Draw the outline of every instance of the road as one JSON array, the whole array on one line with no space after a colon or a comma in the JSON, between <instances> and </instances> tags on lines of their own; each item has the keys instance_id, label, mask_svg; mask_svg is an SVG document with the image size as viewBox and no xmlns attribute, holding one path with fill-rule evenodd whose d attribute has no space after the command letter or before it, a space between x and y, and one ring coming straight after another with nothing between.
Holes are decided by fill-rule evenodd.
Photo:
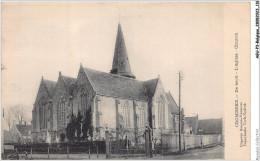
<instances>
[{"instance_id":1,"label":"road","mask_svg":"<svg viewBox=\"0 0 260 161\"><path fill-rule=\"evenodd\" d=\"M216 146L216 147L207 148L203 149L196 149L184 151L186 152L182 154L175 154L163 156L159 155L152 157L154 158L146 157L124 157L112 158L109 160L129 160L127 159L133 160L137 159L138 160L184 160L206 160L211 159L209 160L216 159L223 160L224 158L224 147L220 146ZM76 159L77 160L88 160L90 156L86 153L81 153L83 154L70 154L69 159L72 160ZM66 160L68 155L64 154L50 154L49 159L54 160L58 159L59 160ZM33 159L39 159L43 160L48 159L48 154L33 154L32 160ZM91 154L90 160L95 160L105 160L106 158L105 154L99 154L99 155L98 159L96 154ZM30 158L30 155L27 156Z\"/></svg>"},{"instance_id":2,"label":"road","mask_svg":"<svg viewBox=\"0 0 260 161\"><path fill-rule=\"evenodd\" d=\"M186 152L183 154L174 155L160 156L155 156L152 158L148 158L146 159L161 160L206 160L210 159L210 160L214 159L218 159L223 160L224 158L224 147L220 146L216 146L216 147L201 149L196 149L190 150Z\"/></svg>"}]
</instances>

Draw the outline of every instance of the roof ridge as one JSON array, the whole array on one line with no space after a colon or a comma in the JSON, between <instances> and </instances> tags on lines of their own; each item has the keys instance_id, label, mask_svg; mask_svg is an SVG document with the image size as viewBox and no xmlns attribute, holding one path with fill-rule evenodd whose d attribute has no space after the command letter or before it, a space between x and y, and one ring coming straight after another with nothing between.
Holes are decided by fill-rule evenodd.
<instances>
[{"instance_id":1,"label":"roof ridge","mask_svg":"<svg viewBox=\"0 0 260 161\"><path fill-rule=\"evenodd\" d=\"M105 72L103 71L96 70L91 68L85 67L82 68L86 69L91 70L99 72L110 75L117 77L124 78L124 79L128 79L138 81L142 82L140 81L142 80L136 80L136 79L124 76L114 74Z\"/></svg>"}]
</instances>

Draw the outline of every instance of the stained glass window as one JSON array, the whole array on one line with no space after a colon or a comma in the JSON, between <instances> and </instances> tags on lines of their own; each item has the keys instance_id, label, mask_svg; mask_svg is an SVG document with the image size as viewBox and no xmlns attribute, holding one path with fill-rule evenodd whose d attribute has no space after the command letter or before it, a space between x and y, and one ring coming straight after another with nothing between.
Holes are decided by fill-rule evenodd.
<instances>
[{"instance_id":1,"label":"stained glass window","mask_svg":"<svg viewBox=\"0 0 260 161\"><path fill-rule=\"evenodd\" d=\"M60 95L60 98L58 106L58 125L59 129L62 129L66 127L66 109L65 104L66 100L64 95Z\"/></svg>"}]
</instances>

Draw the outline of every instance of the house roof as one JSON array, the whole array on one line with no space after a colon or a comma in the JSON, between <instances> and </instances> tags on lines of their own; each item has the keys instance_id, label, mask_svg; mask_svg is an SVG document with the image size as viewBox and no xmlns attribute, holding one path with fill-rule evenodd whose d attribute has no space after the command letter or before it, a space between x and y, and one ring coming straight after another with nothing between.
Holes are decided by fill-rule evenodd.
<instances>
[{"instance_id":1,"label":"house roof","mask_svg":"<svg viewBox=\"0 0 260 161\"><path fill-rule=\"evenodd\" d=\"M191 117L185 117L185 121L188 125L192 127L192 130L196 130L196 129L198 122L198 116L195 116Z\"/></svg>"},{"instance_id":2,"label":"house roof","mask_svg":"<svg viewBox=\"0 0 260 161\"><path fill-rule=\"evenodd\" d=\"M13 143L13 141L12 137L11 132L4 130L3 129L3 133L4 137L3 136L4 140L4 144L9 143Z\"/></svg>"},{"instance_id":3,"label":"house roof","mask_svg":"<svg viewBox=\"0 0 260 161\"><path fill-rule=\"evenodd\" d=\"M175 114L179 114L179 108L176 103L173 97L169 91L167 94L166 92L166 96L169 103L169 107L171 111L171 113Z\"/></svg>"},{"instance_id":4,"label":"house roof","mask_svg":"<svg viewBox=\"0 0 260 161\"><path fill-rule=\"evenodd\" d=\"M30 130L31 132L32 128L32 125L16 125L16 126L18 130L22 136L28 136Z\"/></svg>"},{"instance_id":5,"label":"house roof","mask_svg":"<svg viewBox=\"0 0 260 161\"><path fill-rule=\"evenodd\" d=\"M50 96L52 96L56 83L56 82L44 79L43 80L43 81L45 85Z\"/></svg>"},{"instance_id":6,"label":"house roof","mask_svg":"<svg viewBox=\"0 0 260 161\"><path fill-rule=\"evenodd\" d=\"M95 92L98 94L103 95L122 98L128 98L136 100L143 100L147 101L148 99L148 94L150 89L154 88L153 83L149 83L147 84L152 84L147 93L146 85L147 87L146 81L140 81L130 78L112 74L106 73L87 68L83 68L93 87Z\"/></svg>"},{"instance_id":7,"label":"house roof","mask_svg":"<svg viewBox=\"0 0 260 161\"><path fill-rule=\"evenodd\" d=\"M199 120L198 123L198 134L222 134L222 119L206 119L202 120Z\"/></svg>"}]
</instances>

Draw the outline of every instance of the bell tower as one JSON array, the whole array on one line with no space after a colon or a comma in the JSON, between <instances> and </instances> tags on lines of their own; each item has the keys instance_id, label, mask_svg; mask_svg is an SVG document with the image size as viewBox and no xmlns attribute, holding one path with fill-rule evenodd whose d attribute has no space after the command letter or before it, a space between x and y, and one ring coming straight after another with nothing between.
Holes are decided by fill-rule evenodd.
<instances>
[{"instance_id":1,"label":"bell tower","mask_svg":"<svg viewBox=\"0 0 260 161\"><path fill-rule=\"evenodd\" d=\"M118 29L117 34L115 48L114 52L114 56L113 60L112 69L110 72L112 74L114 74L131 78L135 79L136 78L131 71L131 69L128 57L127 52L123 35L120 23L118 25Z\"/></svg>"}]
</instances>

